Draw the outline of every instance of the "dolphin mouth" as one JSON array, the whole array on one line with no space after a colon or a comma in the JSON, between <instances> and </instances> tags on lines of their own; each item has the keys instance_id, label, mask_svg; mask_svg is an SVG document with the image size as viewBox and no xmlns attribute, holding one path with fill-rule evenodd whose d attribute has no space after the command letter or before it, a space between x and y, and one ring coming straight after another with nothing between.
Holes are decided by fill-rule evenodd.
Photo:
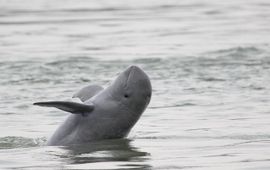
<instances>
[{"instance_id":1,"label":"dolphin mouth","mask_svg":"<svg viewBox=\"0 0 270 170\"><path fill-rule=\"evenodd\" d=\"M130 79L134 73L134 71L136 67L137 66L130 66L128 70L129 71L128 74L126 82L127 85L128 83L130 80Z\"/></svg>"}]
</instances>

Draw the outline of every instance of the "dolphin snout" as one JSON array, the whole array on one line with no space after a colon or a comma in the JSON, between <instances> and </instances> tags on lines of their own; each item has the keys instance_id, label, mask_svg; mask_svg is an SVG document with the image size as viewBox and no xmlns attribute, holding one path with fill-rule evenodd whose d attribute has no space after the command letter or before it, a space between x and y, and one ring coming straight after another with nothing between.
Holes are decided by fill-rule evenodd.
<instances>
[{"instance_id":1,"label":"dolphin snout","mask_svg":"<svg viewBox=\"0 0 270 170\"><path fill-rule=\"evenodd\" d=\"M126 70L126 71L130 77L131 74L132 75L142 75L140 76L145 75L144 71L139 67L134 65L129 66Z\"/></svg>"},{"instance_id":2,"label":"dolphin snout","mask_svg":"<svg viewBox=\"0 0 270 170\"><path fill-rule=\"evenodd\" d=\"M128 67L124 72L126 76L127 80L128 81L131 76L132 78L135 73L135 75L139 73L139 72L143 72L142 71L138 66L132 65Z\"/></svg>"},{"instance_id":3,"label":"dolphin snout","mask_svg":"<svg viewBox=\"0 0 270 170\"><path fill-rule=\"evenodd\" d=\"M141 70L138 66L133 65L129 66L126 70L127 71L130 73L131 71L135 71L139 70L137 71Z\"/></svg>"},{"instance_id":4,"label":"dolphin snout","mask_svg":"<svg viewBox=\"0 0 270 170\"><path fill-rule=\"evenodd\" d=\"M128 67L125 72L126 72L127 79L127 83L131 83L132 84L136 82L137 82L141 81L139 82L143 83L143 88L145 89L149 89L151 92L151 84L149 78L145 72L139 67L134 65L132 65Z\"/></svg>"}]
</instances>

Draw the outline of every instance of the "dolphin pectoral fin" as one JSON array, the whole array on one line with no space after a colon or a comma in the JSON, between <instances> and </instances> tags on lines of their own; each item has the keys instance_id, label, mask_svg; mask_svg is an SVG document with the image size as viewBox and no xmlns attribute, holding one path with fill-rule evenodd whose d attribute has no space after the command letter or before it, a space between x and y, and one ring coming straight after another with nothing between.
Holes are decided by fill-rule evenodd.
<instances>
[{"instance_id":1,"label":"dolphin pectoral fin","mask_svg":"<svg viewBox=\"0 0 270 170\"><path fill-rule=\"evenodd\" d=\"M87 86L83 88L77 92L72 96L72 98L76 98L76 97L80 99L83 102L89 99L99 92L104 89L104 88L98 85L90 85L88 86Z\"/></svg>"},{"instance_id":2,"label":"dolphin pectoral fin","mask_svg":"<svg viewBox=\"0 0 270 170\"><path fill-rule=\"evenodd\" d=\"M50 101L46 102L38 102L33 104L35 105L47 107L55 107L61 110L69 112L75 114L83 114L81 115L85 116L91 112L94 108L94 105L92 104L85 104L73 102L65 101Z\"/></svg>"}]
</instances>

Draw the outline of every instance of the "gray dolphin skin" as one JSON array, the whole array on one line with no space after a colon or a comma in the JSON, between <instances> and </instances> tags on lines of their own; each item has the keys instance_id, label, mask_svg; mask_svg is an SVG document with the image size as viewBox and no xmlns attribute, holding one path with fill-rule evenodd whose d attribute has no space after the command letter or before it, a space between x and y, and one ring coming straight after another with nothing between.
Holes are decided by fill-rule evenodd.
<instances>
[{"instance_id":1,"label":"gray dolphin skin","mask_svg":"<svg viewBox=\"0 0 270 170\"><path fill-rule=\"evenodd\" d=\"M54 107L72 113L56 131L48 141L47 145L58 145L58 146L87 143L88 142L98 140L120 138L126 137L131 129L138 120L150 102L152 91L151 83L149 78L143 70L136 66L131 66L121 73L111 85L104 89L100 86L92 85L85 87L75 94L73 97L78 97L82 102L82 103L59 101L38 102L33 104L48 107Z\"/></svg>"}]
</instances>

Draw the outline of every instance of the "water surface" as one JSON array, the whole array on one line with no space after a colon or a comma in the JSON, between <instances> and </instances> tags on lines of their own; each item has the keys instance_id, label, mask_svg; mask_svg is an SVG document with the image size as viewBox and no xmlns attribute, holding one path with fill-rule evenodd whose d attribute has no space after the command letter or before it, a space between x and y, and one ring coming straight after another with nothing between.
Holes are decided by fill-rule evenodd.
<instances>
[{"instance_id":1,"label":"water surface","mask_svg":"<svg viewBox=\"0 0 270 170\"><path fill-rule=\"evenodd\" d=\"M270 52L269 48L270 34L270 3L265 0L238 0L230 2L204 1L138 1L134 2L121 0L111 1L66 1L30 0L26 1L12 0L0 0L0 129L0 169L152 169L270 169L270 114L270 97ZM150 105L131 132L127 139L122 139L94 142L86 145L67 147L52 147L44 146L48 138L69 114L50 108L42 108L31 105L33 102L51 100L70 100L72 95L83 86L95 83L105 87L124 69L133 63L144 69L151 79L153 88L153 95Z\"/></svg>"}]
</instances>

